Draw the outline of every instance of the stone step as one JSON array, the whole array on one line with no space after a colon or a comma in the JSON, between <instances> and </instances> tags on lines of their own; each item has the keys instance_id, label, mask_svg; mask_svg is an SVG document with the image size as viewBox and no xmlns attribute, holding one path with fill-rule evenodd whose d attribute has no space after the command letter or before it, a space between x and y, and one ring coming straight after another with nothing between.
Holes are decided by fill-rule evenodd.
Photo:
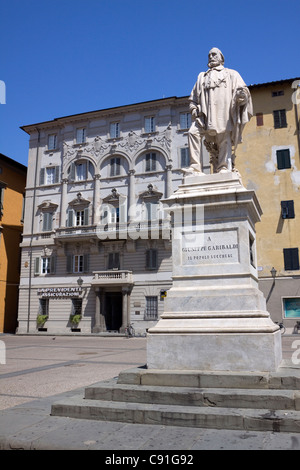
<instances>
[{"instance_id":1,"label":"stone step","mask_svg":"<svg viewBox=\"0 0 300 470\"><path fill-rule=\"evenodd\" d=\"M273 390L213 388L174 387L141 385L119 384L114 380L88 386L85 390L85 398L90 400L111 401L130 403L143 403L200 407L202 406L219 407L255 408L273 410L300 410L300 392L292 390Z\"/></svg>"},{"instance_id":2,"label":"stone step","mask_svg":"<svg viewBox=\"0 0 300 470\"><path fill-rule=\"evenodd\" d=\"M237 408L228 408L209 406L186 406L148 403L114 402L73 397L61 402L53 403L51 414L55 416L67 416L71 418L76 418L107 421L114 421L139 424L166 425L186 427L264 431L287 432L296 433L300 432L300 411L288 410L276 410Z\"/></svg>"},{"instance_id":3,"label":"stone step","mask_svg":"<svg viewBox=\"0 0 300 470\"><path fill-rule=\"evenodd\" d=\"M270 389L293 390L300 390L300 368L287 363L286 366L282 366L275 372L224 372L210 371L160 370L141 368L136 368L123 371L119 374L118 383L140 385L149 385L183 387L214 388L230 388L253 389Z\"/></svg>"}]
</instances>

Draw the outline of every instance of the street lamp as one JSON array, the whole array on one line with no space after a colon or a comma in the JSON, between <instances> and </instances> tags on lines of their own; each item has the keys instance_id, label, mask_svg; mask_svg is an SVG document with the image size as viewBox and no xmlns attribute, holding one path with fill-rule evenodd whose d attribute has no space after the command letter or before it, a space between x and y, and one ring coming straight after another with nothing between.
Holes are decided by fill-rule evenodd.
<instances>
[{"instance_id":1,"label":"street lamp","mask_svg":"<svg viewBox=\"0 0 300 470\"><path fill-rule=\"evenodd\" d=\"M277 271L273 266L271 270L271 272L270 270L273 279L275 280L276 275Z\"/></svg>"}]
</instances>

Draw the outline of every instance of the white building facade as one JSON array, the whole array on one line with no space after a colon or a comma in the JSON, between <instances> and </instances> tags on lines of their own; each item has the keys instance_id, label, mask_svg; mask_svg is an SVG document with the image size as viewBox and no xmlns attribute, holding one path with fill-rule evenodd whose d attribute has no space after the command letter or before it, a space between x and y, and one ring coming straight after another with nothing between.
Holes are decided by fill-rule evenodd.
<instances>
[{"instance_id":1,"label":"white building facade","mask_svg":"<svg viewBox=\"0 0 300 470\"><path fill-rule=\"evenodd\" d=\"M187 97L175 97L59 118L50 121L22 127L30 136L27 184L26 188L25 217L22 247L18 324L18 333L33 333L44 330L51 334L92 334L124 333L127 326L132 323L136 335L144 335L149 327L156 323L163 310L164 297L171 284L171 230L169 217L164 211L163 200L172 194L182 182L184 168L189 165L187 133L190 123Z\"/></svg>"}]
</instances>

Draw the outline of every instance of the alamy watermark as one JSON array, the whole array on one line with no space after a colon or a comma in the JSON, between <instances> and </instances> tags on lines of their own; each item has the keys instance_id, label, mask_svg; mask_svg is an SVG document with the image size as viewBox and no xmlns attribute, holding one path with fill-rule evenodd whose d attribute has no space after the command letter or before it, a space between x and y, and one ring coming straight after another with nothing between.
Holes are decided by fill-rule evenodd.
<instances>
[{"instance_id":1,"label":"alamy watermark","mask_svg":"<svg viewBox=\"0 0 300 470\"><path fill-rule=\"evenodd\" d=\"M300 340L294 340L291 346L293 350L294 349L297 349L293 352L292 357L292 362L295 366L296 365L300 364Z\"/></svg>"},{"instance_id":2,"label":"alamy watermark","mask_svg":"<svg viewBox=\"0 0 300 470\"><path fill-rule=\"evenodd\" d=\"M5 365L6 363L6 347L4 341L0 340L0 366L1 364Z\"/></svg>"},{"instance_id":3,"label":"alamy watermark","mask_svg":"<svg viewBox=\"0 0 300 470\"><path fill-rule=\"evenodd\" d=\"M100 221L97 225L96 230L97 237L101 240L110 239L110 240L131 238L132 240L143 239L160 239L168 240L171 236L171 227L173 239L179 239L184 235L186 243L203 243L204 223L204 205L186 205L182 206L176 203L170 206L168 206L160 202L156 204L133 204L129 209L128 214L134 216L127 220L127 201L125 197L123 202L117 207L108 203L102 205L99 209L98 217Z\"/></svg>"},{"instance_id":4,"label":"alamy watermark","mask_svg":"<svg viewBox=\"0 0 300 470\"><path fill-rule=\"evenodd\" d=\"M2 80L0 80L0 104L6 104L6 86L4 81Z\"/></svg>"}]
</instances>

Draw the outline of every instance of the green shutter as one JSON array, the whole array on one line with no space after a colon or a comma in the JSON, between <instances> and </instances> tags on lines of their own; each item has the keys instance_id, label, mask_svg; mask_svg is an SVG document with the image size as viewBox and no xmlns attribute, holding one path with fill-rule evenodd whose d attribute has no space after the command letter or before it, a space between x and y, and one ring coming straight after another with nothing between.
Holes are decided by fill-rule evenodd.
<instances>
[{"instance_id":1,"label":"green shutter","mask_svg":"<svg viewBox=\"0 0 300 470\"><path fill-rule=\"evenodd\" d=\"M50 274L54 274L56 270L56 256L54 255L52 255L50 259Z\"/></svg>"},{"instance_id":2,"label":"green shutter","mask_svg":"<svg viewBox=\"0 0 300 470\"><path fill-rule=\"evenodd\" d=\"M88 225L89 223L89 209L88 207L84 209L84 225Z\"/></svg>"},{"instance_id":3,"label":"green shutter","mask_svg":"<svg viewBox=\"0 0 300 470\"><path fill-rule=\"evenodd\" d=\"M55 173L54 182L57 183L59 182L60 176L60 166L56 166L55 169Z\"/></svg>"},{"instance_id":4,"label":"green shutter","mask_svg":"<svg viewBox=\"0 0 300 470\"><path fill-rule=\"evenodd\" d=\"M73 221L73 216L74 214L73 209L69 209L68 212L67 226L69 227L73 227L74 222Z\"/></svg>"},{"instance_id":5,"label":"green shutter","mask_svg":"<svg viewBox=\"0 0 300 470\"><path fill-rule=\"evenodd\" d=\"M35 257L34 270L34 275L39 275L40 273L40 259L38 256L36 259Z\"/></svg>"},{"instance_id":6,"label":"green shutter","mask_svg":"<svg viewBox=\"0 0 300 470\"><path fill-rule=\"evenodd\" d=\"M41 168L40 171L40 179L39 183L40 185L44 185L45 183L45 168Z\"/></svg>"},{"instance_id":7,"label":"green shutter","mask_svg":"<svg viewBox=\"0 0 300 470\"><path fill-rule=\"evenodd\" d=\"M83 255L83 272L89 272L89 255L88 253Z\"/></svg>"},{"instance_id":8,"label":"green shutter","mask_svg":"<svg viewBox=\"0 0 300 470\"><path fill-rule=\"evenodd\" d=\"M69 254L70 255L67 255L66 263L66 267L67 273L72 273L73 269L72 263L73 261L73 256Z\"/></svg>"}]
</instances>

